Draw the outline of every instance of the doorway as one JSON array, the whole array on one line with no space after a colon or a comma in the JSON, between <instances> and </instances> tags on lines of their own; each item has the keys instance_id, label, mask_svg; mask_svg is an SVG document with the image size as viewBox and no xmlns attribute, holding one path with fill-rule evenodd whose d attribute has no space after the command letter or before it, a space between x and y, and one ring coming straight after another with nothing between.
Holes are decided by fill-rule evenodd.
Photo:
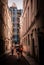
<instances>
[{"instance_id":1,"label":"doorway","mask_svg":"<svg viewBox=\"0 0 44 65\"><path fill-rule=\"evenodd\" d=\"M34 37L32 40L32 52L34 58L35 56L35 52L34 41Z\"/></svg>"},{"instance_id":2,"label":"doorway","mask_svg":"<svg viewBox=\"0 0 44 65\"><path fill-rule=\"evenodd\" d=\"M38 38L39 48L39 58L40 64L43 64L44 63L43 58L44 60L44 33L43 32L39 32L38 34Z\"/></svg>"}]
</instances>

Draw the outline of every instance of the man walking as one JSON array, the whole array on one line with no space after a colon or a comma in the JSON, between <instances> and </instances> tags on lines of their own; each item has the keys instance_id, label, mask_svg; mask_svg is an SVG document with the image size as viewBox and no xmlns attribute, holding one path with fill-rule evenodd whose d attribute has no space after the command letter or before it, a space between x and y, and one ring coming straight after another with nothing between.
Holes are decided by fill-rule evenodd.
<instances>
[{"instance_id":1,"label":"man walking","mask_svg":"<svg viewBox=\"0 0 44 65\"><path fill-rule=\"evenodd\" d=\"M12 50L11 51L13 56L14 51L14 47L12 43Z\"/></svg>"}]
</instances>

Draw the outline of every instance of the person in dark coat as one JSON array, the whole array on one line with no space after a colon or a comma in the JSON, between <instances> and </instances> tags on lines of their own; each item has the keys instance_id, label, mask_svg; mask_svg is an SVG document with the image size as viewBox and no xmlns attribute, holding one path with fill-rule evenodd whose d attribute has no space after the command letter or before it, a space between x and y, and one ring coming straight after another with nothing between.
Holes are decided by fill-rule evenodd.
<instances>
[{"instance_id":1,"label":"person in dark coat","mask_svg":"<svg viewBox=\"0 0 44 65\"><path fill-rule=\"evenodd\" d=\"M11 52L12 50L12 56L14 52L14 47L12 43L12 48Z\"/></svg>"}]
</instances>

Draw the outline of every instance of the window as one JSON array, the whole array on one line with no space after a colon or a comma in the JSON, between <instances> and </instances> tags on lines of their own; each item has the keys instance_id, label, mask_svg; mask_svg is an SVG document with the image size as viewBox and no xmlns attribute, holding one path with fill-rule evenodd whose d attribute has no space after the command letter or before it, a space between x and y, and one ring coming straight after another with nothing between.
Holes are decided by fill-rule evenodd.
<instances>
[{"instance_id":1,"label":"window","mask_svg":"<svg viewBox=\"0 0 44 65\"><path fill-rule=\"evenodd\" d=\"M17 27L17 25L14 21L13 25L16 29Z\"/></svg>"},{"instance_id":2,"label":"window","mask_svg":"<svg viewBox=\"0 0 44 65\"><path fill-rule=\"evenodd\" d=\"M28 36L28 43L30 46L30 44L29 33Z\"/></svg>"},{"instance_id":3,"label":"window","mask_svg":"<svg viewBox=\"0 0 44 65\"><path fill-rule=\"evenodd\" d=\"M15 17L13 17L13 23L15 21Z\"/></svg>"},{"instance_id":4,"label":"window","mask_svg":"<svg viewBox=\"0 0 44 65\"><path fill-rule=\"evenodd\" d=\"M29 6L28 8L28 28L29 26Z\"/></svg>"},{"instance_id":5,"label":"window","mask_svg":"<svg viewBox=\"0 0 44 65\"><path fill-rule=\"evenodd\" d=\"M13 28L13 32L17 32L17 29Z\"/></svg>"},{"instance_id":6,"label":"window","mask_svg":"<svg viewBox=\"0 0 44 65\"><path fill-rule=\"evenodd\" d=\"M14 16L15 15L15 11L13 11Z\"/></svg>"},{"instance_id":7,"label":"window","mask_svg":"<svg viewBox=\"0 0 44 65\"><path fill-rule=\"evenodd\" d=\"M15 35L13 35L13 38L15 38Z\"/></svg>"},{"instance_id":8,"label":"window","mask_svg":"<svg viewBox=\"0 0 44 65\"><path fill-rule=\"evenodd\" d=\"M21 25L17 24L17 28L18 27Z\"/></svg>"},{"instance_id":9,"label":"window","mask_svg":"<svg viewBox=\"0 0 44 65\"><path fill-rule=\"evenodd\" d=\"M15 8L13 8L13 11L15 11Z\"/></svg>"},{"instance_id":10,"label":"window","mask_svg":"<svg viewBox=\"0 0 44 65\"><path fill-rule=\"evenodd\" d=\"M33 5L33 0L31 0L31 10Z\"/></svg>"},{"instance_id":11,"label":"window","mask_svg":"<svg viewBox=\"0 0 44 65\"><path fill-rule=\"evenodd\" d=\"M17 33L19 33L19 29L17 29Z\"/></svg>"},{"instance_id":12,"label":"window","mask_svg":"<svg viewBox=\"0 0 44 65\"><path fill-rule=\"evenodd\" d=\"M29 0L26 0L26 4L27 4Z\"/></svg>"}]
</instances>

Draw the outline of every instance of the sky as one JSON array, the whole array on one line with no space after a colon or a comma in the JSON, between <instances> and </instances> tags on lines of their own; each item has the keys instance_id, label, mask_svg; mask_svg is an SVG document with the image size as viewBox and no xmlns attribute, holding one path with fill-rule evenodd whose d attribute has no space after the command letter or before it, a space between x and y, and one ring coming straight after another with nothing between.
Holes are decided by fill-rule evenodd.
<instances>
[{"instance_id":1,"label":"sky","mask_svg":"<svg viewBox=\"0 0 44 65\"><path fill-rule=\"evenodd\" d=\"M18 9L22 9L23 7L23 2L22 1L24 0L8 0L8 5L9 7L13 5L12 4L14 1Z\"/></svg>"}]
</instances>

